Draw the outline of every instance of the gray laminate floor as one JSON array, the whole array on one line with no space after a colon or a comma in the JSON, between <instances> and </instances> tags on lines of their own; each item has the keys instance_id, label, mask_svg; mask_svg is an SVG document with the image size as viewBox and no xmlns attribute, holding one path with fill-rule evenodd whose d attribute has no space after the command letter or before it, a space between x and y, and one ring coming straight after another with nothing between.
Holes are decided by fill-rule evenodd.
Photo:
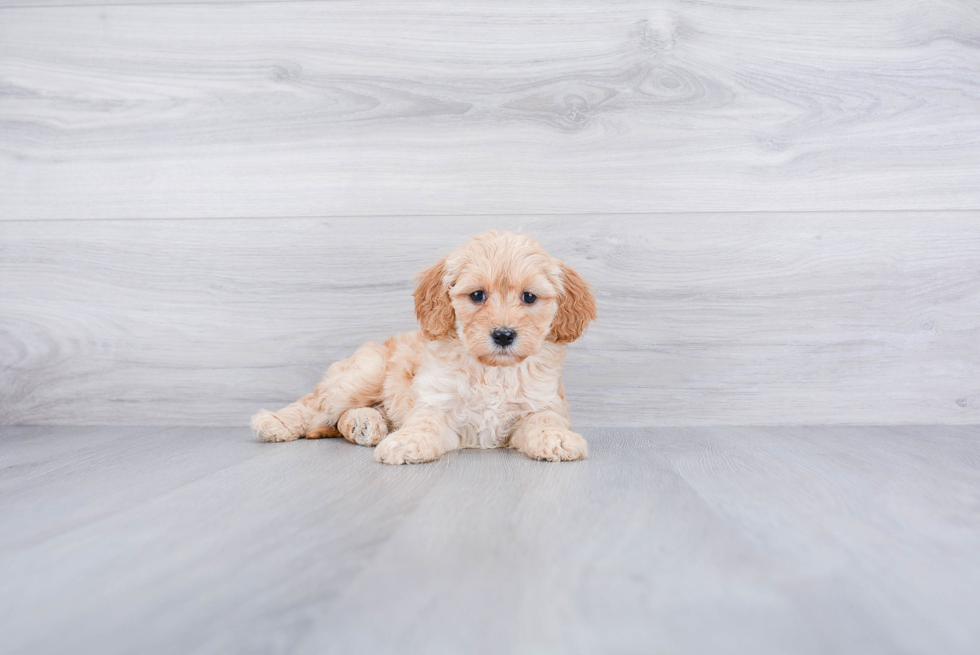
<instances>
[{"instance_id":1,"label":"gray laminate floor","mask_svg":"<svg viewBox=\"0 0 980 655\"><path fill-rule=\"evenodd\" d=\"M976 653L980 644L980 427L862 428L677 428L588 430L593 455L588 461L558 465L529 461L510 451L459 451L431 465L392 468L374 464L371 451L336 439L279 444L257 444L243 428L2 428L0 437L0 650L12 653L371 653L382 652L457 653Z\"/></svg>"}]
</instances>

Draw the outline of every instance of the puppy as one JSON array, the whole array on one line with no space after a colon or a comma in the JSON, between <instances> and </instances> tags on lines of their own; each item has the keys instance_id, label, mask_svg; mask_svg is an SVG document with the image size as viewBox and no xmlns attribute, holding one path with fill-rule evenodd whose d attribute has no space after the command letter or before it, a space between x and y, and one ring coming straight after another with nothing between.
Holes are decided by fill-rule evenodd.
<instances>
[{"instance_id":1,"label":"puppy","mask_svg":"<svg viewBox=\"0 0 980 655\"><path fill-rule=\"evenodd\" d=\"M323 379L310 394L274 413L263 409L250 420L254 432L262 441L283 441L341 435L357 445L376 446L375 459L386 464L420 463L435 460L448 451L460 448L512 447L529 457L549 461L574 460L587 457L587 442L572 429L561 377L566 345L577 339L596 316L595 299L583 278L525 235L490 230L479 235L422 273L413 299L420 330L395 336L381 345L367 342L348 359L332 364Z\"/></svg>"}]
</instances>

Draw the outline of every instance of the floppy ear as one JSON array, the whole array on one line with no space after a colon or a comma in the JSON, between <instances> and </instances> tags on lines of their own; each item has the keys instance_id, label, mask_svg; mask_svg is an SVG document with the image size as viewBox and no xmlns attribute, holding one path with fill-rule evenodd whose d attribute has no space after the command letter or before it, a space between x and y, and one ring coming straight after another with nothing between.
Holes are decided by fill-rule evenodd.
<instances>
[{"instance_id":1,"label":"floppy ear","mask_svg":"<svg viewBox=\"0 0 980 655\"><path fill-rule=\"evenodd\" d=\"M415 305L415 313L423 334L428 340L436 340L444 338L453 330L455 322L455 315L449 297L448 291L443 282L443 278L445 271L445 258L421 273L418 285L414 293Z\"/></svg>"},{"instance_id":2,"label":"floppy ear","mask_svg":"<svg viewBox=\"0 0 980 655\"><path fill-rule=\"evenodd\" d=\"M562 263L564 292L558 299L558 309L552 324L551 335L557 343L569 343L579 338L585 330L590 321L596 319L597 315L595 300L587 282L573 269Z\"/></svg>"}]
</instances>

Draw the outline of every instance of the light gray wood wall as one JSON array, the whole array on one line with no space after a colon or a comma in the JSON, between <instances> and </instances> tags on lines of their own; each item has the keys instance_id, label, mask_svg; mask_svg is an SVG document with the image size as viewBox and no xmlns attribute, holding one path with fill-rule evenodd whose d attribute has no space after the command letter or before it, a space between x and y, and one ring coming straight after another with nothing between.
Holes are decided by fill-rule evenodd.
<instances>
[{"instance_id":1,"label":"light gray wood wall","mask_svg":"<svg viewBox=\"0 0 980 655\"><path fill-rule=\"evenodd\" d=\"M9 218L163 218L769 210L977 209L980 157L980 6L972 0L803 1L747 0L714 4L673 1L611 2L464 2L303 2L65 6L3 9L0 15L0 58L4 83L1 214Z\"/></svg>"},{"instance_id":2,"label":"light gray wood wall","mask_svg":"<svg viewBox=\"0 0 980 655\"><path fill-rule=\"evenodd\" d=\"M413 327L409 294L414 273L477 231L490 227L524 229L585 274L598 288L601 319L571 351L566 378L577 421L582 425L846 423L977 423L980 413L980 6L969 0L657 2L396 2L124 3L0 1L0 423L241 424L260 406L274 407L307 391L329 363L363 342Z\"/></svg>"},{"instance_id":3,"label":"light gray wood wall","mask_svg":"<svg viewBox=\"0 0 980 655\"><path fill-rule=\"evenodd\" d=\"M241 423L259 406L278 406L309 391L330 362L350 354L363 340L377 340L414 327L411 297L413 275L470 235L488 227L523 228L595 283L601 319L571 349L565 378L576 417L582 424L969 423L980 420L980 212L928 214L890 212L879 214L754 214L447 218L253 219L182 221L21 221L3 223L3 357L4 421L10 423Z\"/></svg>"}]
</instances>

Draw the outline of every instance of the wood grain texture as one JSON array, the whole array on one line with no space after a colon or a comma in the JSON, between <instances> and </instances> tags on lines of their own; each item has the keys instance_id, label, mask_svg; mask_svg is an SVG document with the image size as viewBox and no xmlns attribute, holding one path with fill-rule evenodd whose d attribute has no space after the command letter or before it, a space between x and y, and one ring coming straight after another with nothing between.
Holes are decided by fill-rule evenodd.
<instances>
[{"instance_id":1,"label":"wood grain texture","mask_svg":"<svg viewBox=\"0 0 980 655\"><path fill-rule=\"evenodd\" d=\"M238 217L768 210L980 209L980 7L970 0L811 1L745 0L716 4L672 0L664 2L452 3L301 2L23 8L0 8L0 219Z\"/></svg>"},{"instance_id":2,"label":"wood grain texture","mask_svg":"<svg viewBox=\"0 0 980 655\"><path fill-rule=\"evenodd\" d=\"M36 459L26 463L38 467L54 459L59 465L34 477L4 485L0 521L5 542L0 547L0 628L6 653L39 653L63 650L68 642L74 652L167 652L172 646L182 652L223 652L216 643L241 637L234 652L270 650L297 627L295 612L344 590L387 537L407 517L445 470L445 464L415 470L375 465L368 450L337 448L343 444L306 442L296 449L266 449L242 429L163 431L150 435L140 428L110 430L118 438L100 446L89 444L87 456L48 454L44 433L32 439ZM0 440L22 435L6 430Z\"/></svg>"},{"instance_id":3,"label":"wood grain texture","mask_svg":"<svg viewBox=\"0 0 980 655\"><path fill-rule=\"evenodd\" d=\"M531 461L507 450L454 452L432 465L392 468L373 463L370 450L336 439L284 444L256 444L244 428L176 429L111 428L70 434L75 428L3 428L0 443L17 445L17 461L38 473L29 479L1 480L5 500L0 505L0 624L5 652L194 653L265 652L320 653L828 653L974 654L980 646L980 518L974 496L980 481L980 427L922 428L682 428L590 430L591 459L559 465Z\"/></svg>"},{"instance_id":4,"label":"wood grain texture","mask_svg":"<svg viewBox=\"0 0 980 655\"><path fill-rule=\"evenodd\" d=\"M258 407L277 407L309 392L332 361L348 356L362 343L415 328L411 296L414 275L478 231L489 228L522 228L589 279L597 289L600 320L570 349L564 380L578 425L847 424L980 423L980 212L957 213L652 215L583 217L145 221L0 222L0 422L11 424L100 424L243 425Z\"/></svg>"}]
</instances>

